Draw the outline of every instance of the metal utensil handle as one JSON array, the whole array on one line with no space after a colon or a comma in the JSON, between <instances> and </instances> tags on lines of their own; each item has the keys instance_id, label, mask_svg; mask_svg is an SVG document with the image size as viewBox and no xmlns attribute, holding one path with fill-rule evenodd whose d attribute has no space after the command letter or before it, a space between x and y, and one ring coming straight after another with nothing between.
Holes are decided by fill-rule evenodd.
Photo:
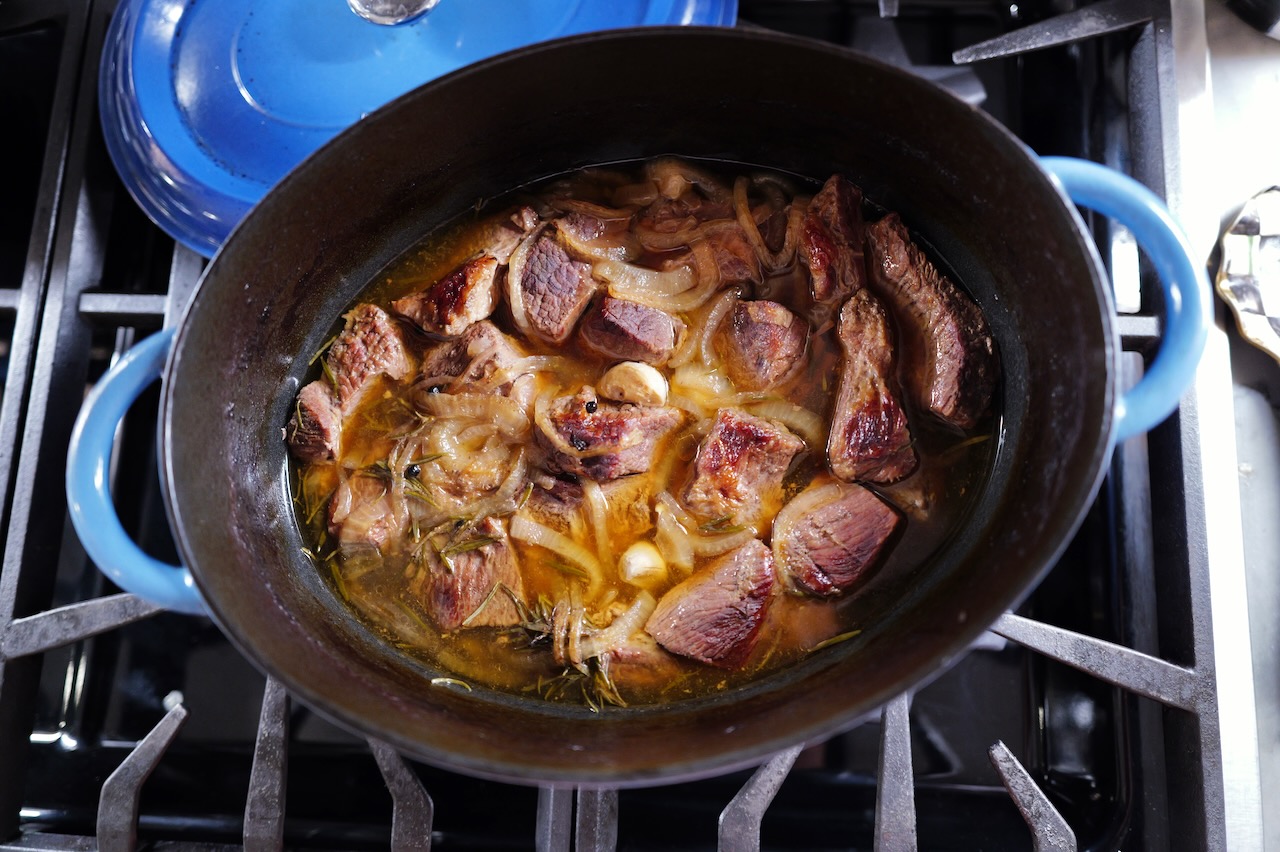
<instances>
[{"instance_id":1,"label":"metal utensil handle","mask_svg":"<svg viewBox=\"0 0 1280 852\"><path fill-rule=\"evenodd\" d=\"M1116 396L1114 443L1148 431L1165 420L1177 407L1183 393L1192 382L1204 348L1212 315L1212 299L1206 271L1194 261L1187 239L1161 199L1143 185L1125 175L1091 161L1061 157L1044 157L1039 161L1060 183L1072 201L1115 219L1127 226L1158 272L1164 299L1164 326L1161 346L1138 385Z\"/></svg>"},{"instance_id":2,"label":"metal utensil handle","mask_svg":"<svg viewBox=\"0 0 1280 852\"><path fill-rule=\"evenodd\" d=\"M122 589L173 610L194 615L207 615L207 608L186 567L167 564L145 553L129 536L119 520L110 492L109 473L116 431L125 414L140 394L162 374L173 338L173 330L160 331L134 346L102 377L86 400L74 427L67 461L66 486L70 518L88 555L109 578Z\"/></svg>"}]
</instances>

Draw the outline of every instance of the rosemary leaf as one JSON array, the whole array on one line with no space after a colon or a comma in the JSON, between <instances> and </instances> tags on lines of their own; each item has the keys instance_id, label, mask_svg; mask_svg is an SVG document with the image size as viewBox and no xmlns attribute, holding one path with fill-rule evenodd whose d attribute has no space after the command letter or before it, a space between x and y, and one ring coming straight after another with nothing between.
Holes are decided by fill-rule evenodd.
<instances>
[{"instance_id":1,"label":"rosemary leaf","mask_svg":"<svg viewBox=\"0 0 1280 852\"><path fill-rule=\"evenodd\" d=\"M498 592L502 585L501 583L495 583L484 599L470 615L461 623L461 627L468 627L481 613L489 604Z\"/></svg>"},{"instance_id":2,"label":"rosemary leaf","mask_svg":"<svg viewBox=\"0 0 1280 852\"><path fill-rule=\"evenodd\" d=\"M445 558L466 552L477 550L499 540L491 536L478 536L476 538L450 545L439 552L440 557Z\"/></svg>"},{"instance_id":3,"label":"rosemary leaf","mask_svg":"<svg viewBox=\"0 0 1280 852\"><path fill-rule=\"evenodd\" d=\"M325 355L336 340L338 335L335 334L328 339L315 353L308 362L308 366L312 365L324 355Z\"/></svg>"},{"instance_id":4,"label":"rosemary leaf","mask_svg":"<svg viewBox=\"0 0 1280 852\"><path fill-rule=\"evenodd\" d=\"M816 644L810 651L817 651L843 642L858 636L863 631L860 629L856 629L826 639Z\"/></svg>"},{"instance_id":5,"label":"rosemary leaf","mask_svg":"<svg viewBox=\"0 0 1280 852\"><path fill-rule=\"evenodd\" d=\"M434 686L453 686L465 689L468 692L473 692L472 688L469 684L462 680L450 677L434 677L429 682Z\"/></svg>"}]
</instances>

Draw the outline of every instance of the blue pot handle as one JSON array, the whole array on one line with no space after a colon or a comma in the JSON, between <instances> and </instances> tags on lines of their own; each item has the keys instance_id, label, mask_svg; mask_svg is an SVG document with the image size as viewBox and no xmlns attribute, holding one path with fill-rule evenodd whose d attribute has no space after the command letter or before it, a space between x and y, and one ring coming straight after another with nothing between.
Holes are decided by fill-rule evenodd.
<instances>
[{"instance_id":1,"label":"blue pot handle","mask_svg":"<svg viewBox=\"0 0 1280 852\"><path fill-rule=\"evenodd\" d=\"M1039 161L1059 182L1073 201L1126 224L1155 267L1161 283L1164 299L1164 332L1161 347L1139 383L1116 398L1114 437L1116 443L1147 431L1164 421L1177 407L1182 394L1192 382L1204 348L1212 315L1212 298L1205 269L1195 262L1185 235L1171 217L1163 201L1142 184L1114 170L1086 160L1061 157L1044 157Z\"/></svg>"},{"instance_id":2,"label":"blue pot handle","mask_svg":"<svg viewBox=\"0 0 1280 852\"><path fill-rule=\"evenodd\" d=\"M168 328L153 335L131 348L101 379L85 401L74 428L67 461L66 486L70 517L87 554L118 587L172 610L195 615L207 615L207 609L188 569L161 562L142 551L129 537L118 518L109 489L109 472L116 429L135 399L162 373L175 334Z\"/></svg>"}]
</instances>

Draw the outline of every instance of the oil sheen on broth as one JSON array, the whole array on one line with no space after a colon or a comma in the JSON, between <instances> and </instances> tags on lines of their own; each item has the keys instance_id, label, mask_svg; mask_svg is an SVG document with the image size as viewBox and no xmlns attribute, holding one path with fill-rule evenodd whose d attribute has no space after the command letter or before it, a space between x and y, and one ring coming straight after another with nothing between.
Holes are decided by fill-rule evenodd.
<instances>
[{"instance_id":1,"label":"oil sheen on broth","mask_svg":"<svg viewBox=\"0 0 1280 852\"><path fill-rule=\"evenodd\" d=\"M839 175L820 185L752 168L663 159L575 173L487 205L410 249L373 281L315 360L315 380L302 391L287 433L294 460L297 514L314 562L363 622L441 675L432 684L497 690L602 709L684 699L730 689L857 636L904 580L927 566L965 517L991 466L999 365L990 333L976 306L916 247L895 216L876 209Z\"/></svg>"}]
</instances>

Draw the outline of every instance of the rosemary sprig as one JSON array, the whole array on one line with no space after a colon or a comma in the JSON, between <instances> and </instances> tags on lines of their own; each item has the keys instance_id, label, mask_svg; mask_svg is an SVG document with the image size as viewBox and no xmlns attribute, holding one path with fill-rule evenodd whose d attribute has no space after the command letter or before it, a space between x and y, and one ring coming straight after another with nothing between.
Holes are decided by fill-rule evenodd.
<instances>
[{"instance_id":1,"label":"rosemary sprig","mask_svg":"<svg viewBox=\"0 0 1280 852\"><path fill-rule=\"evenodd\" d=\"M468 692L473 692L472 687L466 682L457 678L447 677L435 677L430 680L431 685L436 686L452 686L464 689Z\"/></svg>"},{"instance_id":2,"label":"rosemary sprig","mask_svg":"<svg viewBox=\"0 0 1280 852\"><path fill-rule=\"evenodd\" d=\"M559 674L550 678L540 678L537 687L538 694L546 700L562 702L577 699L587 706L592 712L599 713L607 706L627 707L626 703L619 693L608 672L594 658L588 662L585 672L573 667L567 667Z\"/></svg>"},{"instance_id":3,"label":"rosemary sprig","mask_svg":"<svg viewBox=\"0 0 1280 852\"><path fill-rule=\"evenodd\" d=\"M862 629L855 629L826 639L816 644L810 651L815 652L851 639L861 634Z\"/></svg>"},{"instance_id":4,"label":"rosemary sprig","mask_svg":"<svg viewBox=\"0 0 1280 852\"><path fill-rule=\"evenodd\" d=\"M490 536L480 536L461 542L454 543L439 551L439 555L444 559L463 553L477 550L498 541L497 538Z\"/></svg>"},{"instance_id":5,"label":"rosemary sprig","mask_svg":"<svg viewBox=\"0 0 1280 852\"><path fill-rule=\"evenodd\" d=\"M479 616L495 597L504 584L496 582L481 603L476 608L467 618L462 621L461 627L467 627Z\"/></svg>"},{"instance_id":6,"label":"rosemary sprig","mask_svg":"<svg viewBox=\"0 0 1280 852\"><path fill-rule=\"evenodd\" d=\"M732 524L732 515L726 515L699 525L699 531L705 534L725 535L739 532L747 527L739 524Z\"/></svg>"}]
</instances>

